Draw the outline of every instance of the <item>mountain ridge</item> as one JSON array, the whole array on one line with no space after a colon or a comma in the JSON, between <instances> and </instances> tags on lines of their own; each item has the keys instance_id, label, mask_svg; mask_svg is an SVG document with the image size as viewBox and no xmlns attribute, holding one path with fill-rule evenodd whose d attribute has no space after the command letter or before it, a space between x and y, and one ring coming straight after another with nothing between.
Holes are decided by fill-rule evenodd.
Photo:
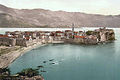
<instances>
[{"instance_id":1,"label":"mountain ridge","mask_svg":"<svg viewBox=\"0 0 120 80\"><path fill-rule=\"evenodd\" d=\"M54 11L42 9L39 8L35 9L18 9L10 8L0 4L0 27L7 27L11 28L14 27L34 27L32 28L37 27L71 27L73 22L75 25L75 27L120 27L120 15L106 15L94 14L90 14L78 12L74 12L58 11ZM7 14L5 15L2 14Z\"/></svg>"}]
</instances>

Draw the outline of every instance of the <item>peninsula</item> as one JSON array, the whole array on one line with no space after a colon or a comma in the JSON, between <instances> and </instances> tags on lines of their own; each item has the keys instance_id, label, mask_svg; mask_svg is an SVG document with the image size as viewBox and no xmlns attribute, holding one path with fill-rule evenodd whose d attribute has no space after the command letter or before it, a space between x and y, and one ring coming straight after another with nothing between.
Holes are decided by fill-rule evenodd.
<instances>
[{"instance_id":1,"label":"peninsula","mask_svg":"<svg viewBox=\"0 0 120 80\"><path fill-rule=\"evenodd\" d=\"M25 52L33 49L39 46L41 46L47 44L67 43L72 44L77 44L82 45L80 44L89 45L96 45L100 43L104 43L111 42L115 40L115 34L113 29L106 29L105 27L103 28L96 29L93 31L87 30L89 31L76 31L75 32L74 27L70 30L60 31L16 31L12 32L8 31L4 33L6 34L0 34L0 68L3 73L0 74L7 73L3 71L5 68L5 71L7 66L11 63L18 57L25 53ZM41 80L44 80L42 76L38 75L30 78L29 79L33 80L33 78L37 78ZM15 76L15 78L20 78L20 79L24 78L28 79L29 78L25 76L23 77L19 76ZM35 71L33 69L29 69L26 71L31 70ZM3 75L4 76L7 74ZM20 74L21 76L21 73Z\"/></svg>"},{"instance_id":2,"label":"peninsula","mask_svg":"<svg viewBox=\"0 0 120 80\"><path fill-rule=\"evenodd\" d=\"M92 45L96 45L100 43L104 43L111 42L115 40L115 34L113 29L109 29L103 28L96 29L93 31L74 31L74 26L71 30L59 31L27 31L21 32L23 31L16 31L12 32L8 31L4 33L6 34L0 34L0 68L4 68L6 67L18 57L27 51L28 51L38 46L43 45L50 43L68 43L77 44Z\"/></svg>"}]
</instances>

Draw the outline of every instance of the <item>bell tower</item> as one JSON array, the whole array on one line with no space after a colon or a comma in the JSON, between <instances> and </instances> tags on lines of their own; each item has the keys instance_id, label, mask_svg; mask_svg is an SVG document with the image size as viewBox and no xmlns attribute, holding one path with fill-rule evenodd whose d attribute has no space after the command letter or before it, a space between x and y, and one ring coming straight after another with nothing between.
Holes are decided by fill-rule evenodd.
<instances>
[{"instance_id":1,"label":"bell tower","mask_svg":"<svg viewBox=\"0 0 120 80\"><path fill-rule=\"evenodd\" d=\"M72 25L72 37L74 40L74 22Z\"/></svg>"}]
</instances>

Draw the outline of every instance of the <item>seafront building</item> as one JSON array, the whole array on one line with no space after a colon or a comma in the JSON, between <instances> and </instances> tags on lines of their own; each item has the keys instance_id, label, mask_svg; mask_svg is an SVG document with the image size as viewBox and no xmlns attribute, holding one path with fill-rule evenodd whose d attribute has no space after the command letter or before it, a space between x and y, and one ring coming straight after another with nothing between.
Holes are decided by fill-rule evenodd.
<instances>
[{"instance_id":1,"label":"seafront building","mask_svg":"<svg viewBox=\"0 0 120 80\"><path fill-rule=\"evenodd\" d=\"M38 42L45 43L69 43L84 44L96 44L100 43L109 42L115 40L115 34L113 30L113 29L100 28L93 31L74 31L74 28L71 29L73 30L57 31L27 31L23 32L19 31L9 32L9 31L4 34L0 34L0 45L13 46L22 46L26 47L34 44Z\"/></svg>"}]
</instances>

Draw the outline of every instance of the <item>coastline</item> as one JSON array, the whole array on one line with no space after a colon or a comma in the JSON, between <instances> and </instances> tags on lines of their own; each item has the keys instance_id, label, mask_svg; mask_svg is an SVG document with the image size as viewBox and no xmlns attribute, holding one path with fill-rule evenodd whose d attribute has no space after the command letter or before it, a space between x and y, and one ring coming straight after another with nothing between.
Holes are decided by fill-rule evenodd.
<instances>
[{"instance_id":1,"label":"coastline","mask_svg":"<svg viewBox=\"0 0 120 80\"><path fill-rule=\"evenodd\" d=\"M31 46L25 47L23 47L15 51L12 51L6 54L1 55L0 58L0 68L6 68L7 67L19 57L23 55L25 53L31 50L40 46L43 46L47 44L43 44L40 42L37 43Z\"/></svg>"}]
</instances>

